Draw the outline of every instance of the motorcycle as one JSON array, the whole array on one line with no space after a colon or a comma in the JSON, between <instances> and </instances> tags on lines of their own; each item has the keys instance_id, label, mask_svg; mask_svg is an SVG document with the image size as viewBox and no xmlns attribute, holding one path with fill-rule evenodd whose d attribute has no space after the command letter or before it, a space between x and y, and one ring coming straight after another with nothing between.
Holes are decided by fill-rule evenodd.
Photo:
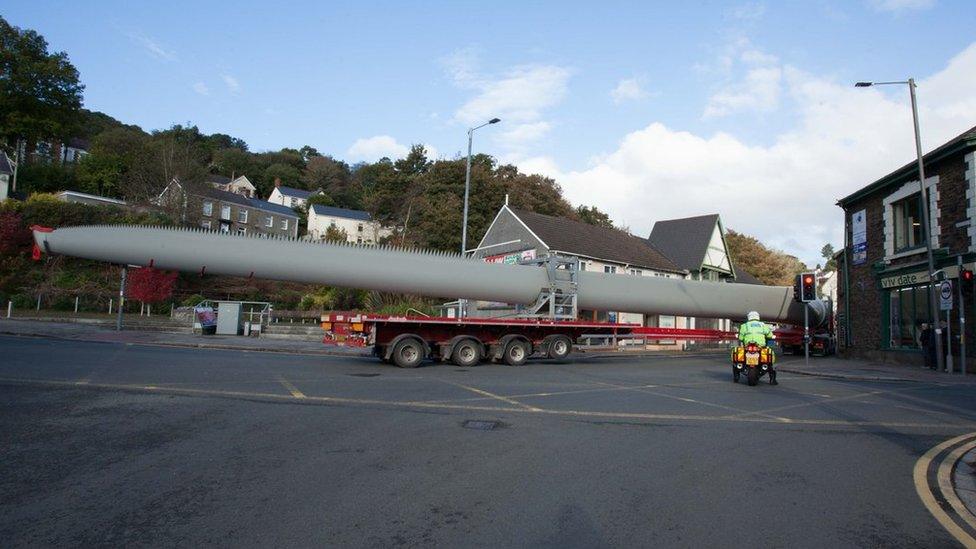
<instances>
[{"instance_id":1,"label":"motorcycle","mask_svg":"<svg viewBox=\"0 0 976 549\"><path fill-rule=\"evenodd\" d=\"M761 346L755 343L750 343L743 346L738 346L733 349L732 356L732 362L733 382L739 382L740 376L745 374L749 386L756 386L761 377L768 375L771 384L776 384L776 373L773 368L774 356L773 350L766 346Z\"/></svg>"}]
</instances>

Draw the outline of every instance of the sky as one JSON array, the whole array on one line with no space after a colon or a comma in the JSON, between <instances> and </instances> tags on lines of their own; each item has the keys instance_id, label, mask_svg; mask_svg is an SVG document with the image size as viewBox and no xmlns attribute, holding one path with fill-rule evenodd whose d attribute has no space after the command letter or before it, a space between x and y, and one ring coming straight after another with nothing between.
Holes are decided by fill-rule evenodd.
<instances>
[{"instance_id":1,"label":"sky","mask_svg":"<svg viewBox=\"0 0 976 549\"><path fill-rule=\"evenodd\" d=\"M86 86L85 106L150 130L188 123L244 139L255 152L307 145L351 163L403 155L412 143L424 144L434 158L454 158L466 153L466 129L498 116L502 122L475 131L475 149L530 172L554 177L572 204L595 205L637 235L647 236L655 220L719 212L724 224L815 265L824 243L843 244L843 214L835 202L913 159L914 145L907 86L853 89L853 82L917 79L923 147L930 150L976 124L976 12L972 0L947 0L554 2L166 2L87 2L84 6L41 0L6 0L0 12L11 24L41 32L54 50L67 52Z\"/></svg>"}]
</instances>

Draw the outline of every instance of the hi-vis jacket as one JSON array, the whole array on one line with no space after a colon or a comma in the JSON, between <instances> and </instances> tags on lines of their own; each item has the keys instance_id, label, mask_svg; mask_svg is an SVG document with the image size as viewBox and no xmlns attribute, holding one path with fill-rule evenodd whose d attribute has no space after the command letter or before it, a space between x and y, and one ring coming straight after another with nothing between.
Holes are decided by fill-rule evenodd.
<instances>
[{"instance_id":1,"label":"hi-vis jacket","mask_svg":"<svg viewBox=\"0 0 976 549\"><path fill-rule=\"evenodd\" d=\"M739 331L739 340L744 344L755 343L761 346L765 346L768 339L773 338L773 333L768 325L761 321L757 320L753 321L749 321L741 325Z\"/></svg>"}]
</instances>

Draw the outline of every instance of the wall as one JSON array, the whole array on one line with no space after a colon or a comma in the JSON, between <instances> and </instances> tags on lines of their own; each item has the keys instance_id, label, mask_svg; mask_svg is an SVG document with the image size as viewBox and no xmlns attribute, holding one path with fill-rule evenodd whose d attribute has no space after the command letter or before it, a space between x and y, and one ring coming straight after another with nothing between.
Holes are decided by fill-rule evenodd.
<instances>
[{"instance_id":1,"label":"wall","mask_svg":"<svg viewBox=\"0 0 976 549\"><path fill-rule=\"evenodd\" d=\"M383 229L377 222L324 215L316 215L309 211L308 217L307 230L309 237L316 240L325 238L328 229L333 223L338 228L344 230L348 236L347 241L351 243L376 244L382 238L390 235L391 231Z\"/></svg>"}]
</instances>

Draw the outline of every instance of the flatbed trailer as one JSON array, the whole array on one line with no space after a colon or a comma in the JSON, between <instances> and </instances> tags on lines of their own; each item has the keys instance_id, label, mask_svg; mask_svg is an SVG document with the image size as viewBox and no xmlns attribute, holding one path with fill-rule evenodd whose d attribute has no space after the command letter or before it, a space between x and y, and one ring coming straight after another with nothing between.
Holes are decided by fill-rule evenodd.
<instances>
[{"instance_id":1,"label":"flatbed trailer","mask_svg":"<svg viewBox=\"0 0 976 549\"><path fill-rule=\"evenodd\" d=\"M499 361L514 366L522 366L531 355L554 359L565 359L572 353L577 340L584 335L598 334L618 338L631 335L640 325L632 324L534 319L451 318L445 317L398 316L335 312L322 315L322 327L325 332L323 342L331 345L372 346L376 357L403 368L413 368L428 360L447 362L460 366L472 366L484 361Z\"/></svg>"}]
</instances>

